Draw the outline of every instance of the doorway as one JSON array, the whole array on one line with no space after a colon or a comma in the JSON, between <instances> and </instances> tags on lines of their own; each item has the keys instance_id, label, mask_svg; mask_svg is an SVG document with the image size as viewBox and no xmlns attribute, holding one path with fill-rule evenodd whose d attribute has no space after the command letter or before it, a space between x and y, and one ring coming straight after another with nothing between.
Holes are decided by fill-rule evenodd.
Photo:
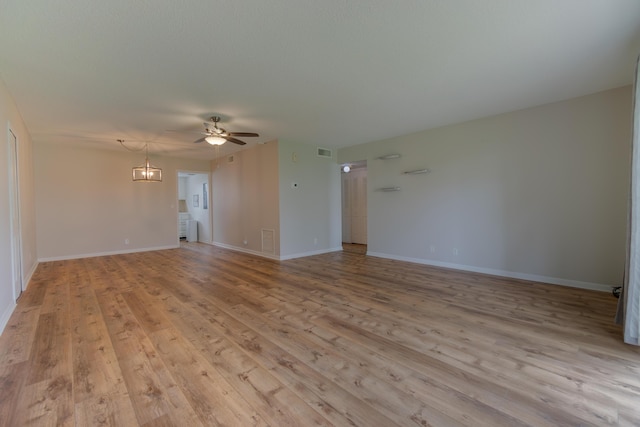
<instances>
[{"instance_id":1,"label":"doorway","mask_svg":"<svg viewBox=\"0 0 640 427\"><path fill-rule=\"evenodd\" d=\"M348 163L341 166L342 174L342 241L346 244L367 245L367 166L366 160ZM348 165L348 169L344 168Z\"/></svg>"},{"instance_id":2,"label":"doorway","mask_svg":"<svg viewBox=\"0 0 640 427\"><path fill-rule=\"evenodd\" d=\"M11 240L12 284L14 299L17 301L23 291L21 235L20 210L19 177L18 170L18 143L17 138L13 131L9 127L8 134L8 160L9 182L9 193Z\"/></svg>"},{"instance_id":3,"label":"doorway","mask_svg":"<svg viewBox=\"0 0 640 427\"><path fill-rule=\"evenodd\" d=\"M211 202L210 185L210 174L207 172L184 172L178 172L178 237L180 241L195 242L212 243L213 239L212 232Z\"/></svg>"}]
</instances>

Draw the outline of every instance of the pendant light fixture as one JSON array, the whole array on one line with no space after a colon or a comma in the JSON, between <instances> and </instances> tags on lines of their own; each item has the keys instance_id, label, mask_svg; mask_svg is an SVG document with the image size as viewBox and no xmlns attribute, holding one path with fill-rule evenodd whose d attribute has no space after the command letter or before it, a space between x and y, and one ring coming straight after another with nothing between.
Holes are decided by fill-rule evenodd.
<instances>
[{"instance_id":1,"label":"pendant light fixture","mask_svg":"<svg viewBox=\"0 0 640 427\"><path fill-rule=\"evenodd\" d=\"M162 169L156 167L150 164L148 156L148 144L145 144L145 163L144 165L132 168L133 181L140 182L162 182ZM124 146L124 140L118 140L123 146Z\"/></svg>"}]
</instances>

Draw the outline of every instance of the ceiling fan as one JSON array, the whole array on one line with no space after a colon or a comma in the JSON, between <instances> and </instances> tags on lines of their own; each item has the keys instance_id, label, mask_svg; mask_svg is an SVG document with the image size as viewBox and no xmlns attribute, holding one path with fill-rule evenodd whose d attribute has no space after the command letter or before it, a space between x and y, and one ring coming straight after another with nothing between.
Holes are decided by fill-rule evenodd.
<instances>
[{"instance_id":1,"label":"ceiling fan","mask_svg":"<svg viewBox=\"0 0 640 427\"><path fill-rule=\"evenodd\" d=\"M205 136L193 142L196 143L206 142L212 145L221 145L228 141L240 145L247 145L244 141L235 138L236 136L243 137L258 137L260 134L249 132L229 132L222 128L218 127L218 123L220 120L220 116L212 116L209 122L204 122L205 130L204 134Z\"/></svg>"}]
</instances>

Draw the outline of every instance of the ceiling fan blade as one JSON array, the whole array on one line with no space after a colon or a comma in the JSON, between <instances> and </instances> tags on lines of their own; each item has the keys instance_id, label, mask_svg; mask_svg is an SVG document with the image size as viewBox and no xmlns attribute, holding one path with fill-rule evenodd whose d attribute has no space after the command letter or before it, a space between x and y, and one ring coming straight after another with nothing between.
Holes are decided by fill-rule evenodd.
<instances>
[{"instance_id":1,"label":"ceiling fan blade","mask_svg":"<svg viewBox=\"0 0 640 427\"><path fill-rule=\"evenodd\" d=\"M200 143L206 140L205 139L204 137L199 139L195 141L193 142L195 143Z\"/></svg>"},{"instance_id":2,"label":"ceiling fan blade","mask_svg":"<svg viewBox=\"0 0 640 427\"><path fill-rule=\"evenodd\" d=\"M246 145L246 143L242 141L237 139L230 136L226 136L224 137L227 141L240 145Z\"/></svg>"},{"instance_id":3,"label":"ceiling fan blade","mask_svg":"<svg viewBox=\"0 0 640 427\"><path fill-rule=\"evenodd\" d=\"M256 133L246 132L228 132L227 134L231 136L251 137L257 137L260 135Z\"/></svg>"}]
</instances>

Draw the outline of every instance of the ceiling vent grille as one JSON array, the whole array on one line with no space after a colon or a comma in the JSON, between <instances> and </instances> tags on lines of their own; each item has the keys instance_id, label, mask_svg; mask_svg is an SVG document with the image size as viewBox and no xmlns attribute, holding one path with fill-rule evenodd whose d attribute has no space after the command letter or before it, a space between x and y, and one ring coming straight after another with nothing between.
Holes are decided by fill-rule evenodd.
<instances>
[{"instance_id":1,"label":"ceiling vent grille","mask_svg":"<svg viewBox=\"0 0 640 427\"><path fill-rule=\"evenodd\" d=\"M332 151L329 149L317 147L317 156L320 157L328 158L332 158Z\"/></svg>"}]
</instances>

